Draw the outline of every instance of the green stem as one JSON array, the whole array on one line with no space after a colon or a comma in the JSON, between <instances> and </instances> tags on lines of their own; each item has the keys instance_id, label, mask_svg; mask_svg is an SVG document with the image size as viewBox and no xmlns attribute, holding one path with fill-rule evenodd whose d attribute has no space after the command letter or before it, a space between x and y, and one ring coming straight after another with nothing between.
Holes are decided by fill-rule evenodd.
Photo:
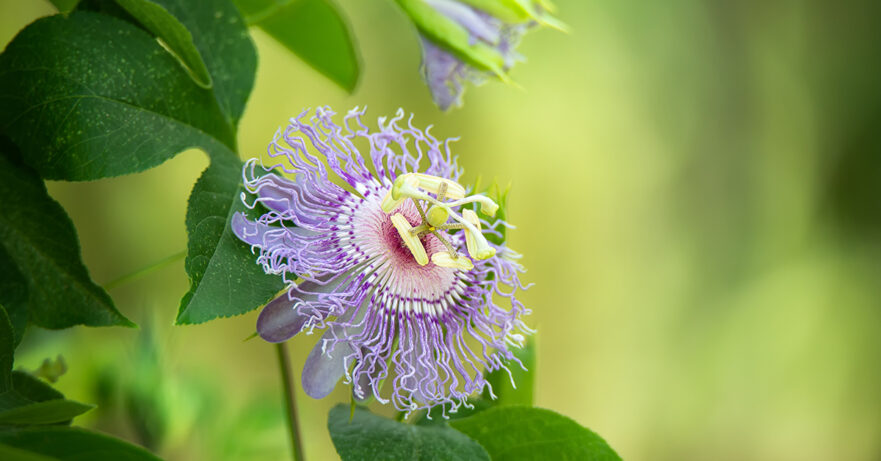
<instances>
[{"instance_id":1,"label":"green stem","mask_svg":"<svg viewBox=\"0 0 881 461\"><path fill-rule=\"evenodd\" d=\"M181 251L181 252L174 254L147 266L108 282L103 286L105 290L110 290L121 285L137 279L171 264L185 257L186 255L186 251Z\"/></svg>"},{"instance_id":2,"label":"green stem","mask_svg":"<svg viewBox=\"0 0 881 461\"><path fill-rule=\"evenodd\" d=\"M289 356L286 344L283 342L276 345L277 349L279 364L279 369L282 376L283 387L289 422L289 427L292 446L292 455L294 461L303 461L304 459L300 434L295 396L295 389L293 383L293 373L291 369Z\"/></svg>"}]
</instances>

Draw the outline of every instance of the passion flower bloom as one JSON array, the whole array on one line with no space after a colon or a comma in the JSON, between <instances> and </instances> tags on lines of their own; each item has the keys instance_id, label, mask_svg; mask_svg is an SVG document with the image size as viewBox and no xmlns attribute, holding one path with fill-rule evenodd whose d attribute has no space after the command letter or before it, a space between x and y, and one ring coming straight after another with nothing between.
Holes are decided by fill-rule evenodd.
<instances>
[{"instance_id":1,"label":"passion flower bloom","mask_svg":"<svg viewBox=\"0 0 881 461\"><path fill-rule=\"evenodd\" d=\"M245 202L251 209L261 203L268 211L254 221L241 212L233 216L231 227L240 239L251 245L266 273L281 275L289 283L285 292L261 310L256 331L268 342L283 342L302 331L325 330L306 361L302 376L303 390L315 399L327 396L341 379L352 386L356 399L373 398L407 412L445 402L454 412L469 396L490 387L483 374L518 362L510 348L520 347L530 330L520 318L529 312L515 295L521 289L519 255L505 245L491 242L501 236L502 219L481 220L475 210L486 216L494 215L499 205L483 194L472 194L457 182L461 172L449 148L450 140L441 142L411 124L412 115L402 128L403 110L390 120L379 118L376 132L362 122L363 110L352 109L337 126L331 108L320 108L311 115L305 111L276 133L267 154L280 162L266 169L252 159L244 166ZM390 396L384 398L381 392L384 380L391 375Z\"/></svg>"}]
</instances>

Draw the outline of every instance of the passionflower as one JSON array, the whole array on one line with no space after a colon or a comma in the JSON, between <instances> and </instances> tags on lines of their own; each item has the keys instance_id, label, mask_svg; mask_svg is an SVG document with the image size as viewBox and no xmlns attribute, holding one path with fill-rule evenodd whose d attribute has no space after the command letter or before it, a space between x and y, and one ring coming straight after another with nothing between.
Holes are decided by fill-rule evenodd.
<instances>
[{"instance_id":1,"label":"passionflower","mask_svg":"<svg viewBox=\"0 0 881 461\"><path fill-rule=\"evenodd\" d=\"M244 166L245 204L255 210L259 204L267 211L253 221L242 213L233 215L231 228L240 239L251 245L266 273L281 275L288 282L285 292L265 306L257 320L257 333L268 342L282 342L301 332L325 331L307 358L302 374L303 389L313 398L325 398L343 378L357 399L373 398L407 412L444 403L454 412L470 395L490 388L483 373L519 364L512 352L531 331L520 318L529 312L515 295L521 289L519 255L499 239L504 220L491 218L500 206L486 195L474 193L457 182L461 173L450 151L450 139L442 142L412 125L412 115L401 128L404 112L400 109L393 119L378 118L378 130L371 131L362 120L364 110L352 109L338 126L332 119L334 112L326 107L301 113L275 135L267 154L280 162L267 168L252 159ZM384 397L382 384L391 376L390 392Z\"/></svg>"},{"instance_id":2,"label":"passionflower","mask_svg":"<svg viewBox=\"0 0 881 461\"><path fill-rule=\"evenodd\" d=\"M399 4L417 27L423 49L421 71L436 104L443 110L462 105L462 97L467 83L481 84L493 76L511 84L507 72L515 63L523 59L515 50L522 36L528 29L538 25L545 25L562 30L566 29L565 25L550 14L554 7L546 0L397 0Z\"/></svg>"}]
</instances>

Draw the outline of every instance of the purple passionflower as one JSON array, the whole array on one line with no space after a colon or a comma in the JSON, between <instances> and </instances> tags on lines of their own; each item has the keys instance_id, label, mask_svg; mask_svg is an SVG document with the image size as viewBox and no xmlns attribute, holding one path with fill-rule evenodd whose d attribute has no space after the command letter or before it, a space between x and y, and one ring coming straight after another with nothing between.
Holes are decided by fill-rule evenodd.
<instances>
[{"instance_id":1,"label":"purple passionflower","mask_svg":"<svg viewBox=\"0 0 881 461\"><path fill-rule=\"evenodd\" d=\"M506 246L488 242L485 235L500 235L497 229L508 224L496 218L492 223L479 219L475 210L494 216L498 205L483 194L471 195L457 182L461 172L449 149L449 140L441 142L411 124L412 115L403 128L398 125L405 115L401 109L393 119L379 118L377 132L362 123L363 110L352 109L339 126L332 119L334 112L327 107L302 113L276 133L267 153L281 162L266 169L252 159L244 167L244 185L255 198L242 195L249 208L261 203L269 211L253 221L241 213L233 215L231 226L237 236L260 252L257 261L267 273L281 275L288 283L287 291L264 307L257 321L257 333L268 342L282 342L303 331L326 330L307 358L302 375L303 389L314 398L324 398L343 377L359 400L371 397L407 412L448 402L453 412L471 395L490 387L483 373L504 368L509 360L519 364L510 349L521 346L525 335L533 332L520 319L530 311L514 296L521 289L519 255ZM381 396L381 385L388 376L393 376L389 397ZM273 173L282 169L291 179ZM364 157L358 149L370 150ZM428 167L419 173L421 163Z\"/></svg>"}]
</instances>

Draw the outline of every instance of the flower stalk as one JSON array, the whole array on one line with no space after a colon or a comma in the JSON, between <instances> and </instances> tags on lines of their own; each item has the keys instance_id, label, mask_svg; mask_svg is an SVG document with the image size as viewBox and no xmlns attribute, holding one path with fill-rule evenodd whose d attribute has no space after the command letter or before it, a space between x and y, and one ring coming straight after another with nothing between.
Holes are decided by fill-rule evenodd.
<instances>
[{"instance_id":1,"label":"flower stalk","mask_svg":"<svg viewBox=\"0 0 881 461\"><path fill-rule=\"evenodd\" d=\"M292 446L292 459L295 461L303 461L304 459L302 448L295 394L293 375L286 343L282 342L276 345L277 356L279 364L279 370L282 378L283 390L287 412L290 438Z\"/></svg>"}]
</instances>

